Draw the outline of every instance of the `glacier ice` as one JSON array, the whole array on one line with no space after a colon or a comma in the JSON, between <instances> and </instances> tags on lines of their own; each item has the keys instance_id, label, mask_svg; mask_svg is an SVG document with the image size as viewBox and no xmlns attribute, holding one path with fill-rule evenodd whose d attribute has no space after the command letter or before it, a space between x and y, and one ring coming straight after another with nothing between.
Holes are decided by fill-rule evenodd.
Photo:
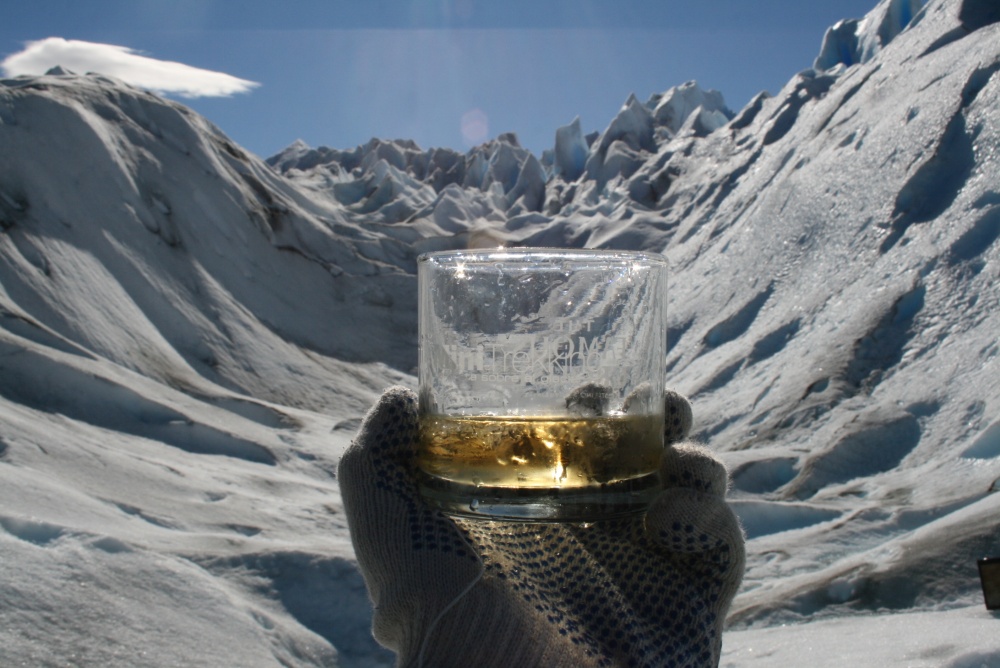
<instances>
[{"instance_id":1,"label":"glacier ice","mask_svg":"<svg viewBox=\"0 0 1000 668\"><path fill-rule=\"evenodd\" d=\"M887 665L973 665L996 660L995 635L969 567L984 553L1000 553L1000 450L996 415L1000 407L1000 160L1000 52L993 4L974 0L931 0L926 5L884 0L864 19L837 25L822 47L829 57L733 114L716 94L688 82L642 101L632 95L601 133L585 133L578 119L554 131L554 149L538 158L507 134L463 152L380 138L350 149L312 148L300 141L265 162L241 149L218 128L183 106L104 77L62 73L0 81L0 543L7 567L0 574L0 657L14 664L64 663L69 655L94 665L229 663L251 666L390 665L368 634L370 609L352 554L333 471L360 418L386 384L414 384L416 255L428 250L506 245L547 245L641 249L666 254L671 266L667 368L672 386L693 398L696 437L716 449L735 473L732 497L750 532L747 578L735 604L724 652L732 665L840 665L845 633L868 643L851 657Z\"/></svg>"},{"instance_id":2,"label":"glacier ice","mask_svg":"<svg viewBox=\"0 0 1000 668\"><path fill-rule=\"evenodd\" d=\"M648 104L653 107L653 115L657 125L666 128L673 135L679 133L684 125L695 112L700 110L700 114L707 120L703 123L706 130L703 134L713 131L726 124L733 114L726 105L721 92L713 90L704 91L693 80L682 85L671 88L665 94L653 96Z\"/></svg>"},{"instance_id":3,"label":"glacier ice","mask_svg":"<svg viewBox=\"0 0 1000 668\"><path fill-rule=\"evenodd\" d=\"M567 181L574 181L583 174L589 149L582 134L580 118L576 117L569 125L558 128L555 135L554 159L553 174Z\"/></svg>"},{"instance_id":4,"label":"glacier ice","mask_svg":"<svg viewBox=\"0 0 1000 668\"><path fill-rule=\"evenodd\" d=\"M885 0L863 19L849 19L838 22L826 32L819 54L814 62L813 68L820 70L828 70L840 65L850 66L856 64L869 62L879 51L912 23L919 21L925 0Z\"/></svg>"}]
</instances>

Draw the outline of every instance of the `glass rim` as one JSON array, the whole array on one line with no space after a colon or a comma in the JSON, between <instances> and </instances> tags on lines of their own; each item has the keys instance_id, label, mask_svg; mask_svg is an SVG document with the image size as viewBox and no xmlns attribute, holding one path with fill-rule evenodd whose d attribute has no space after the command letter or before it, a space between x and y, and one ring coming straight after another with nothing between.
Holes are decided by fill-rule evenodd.
<instances>
[{"instance_id":1,"label":"glass rim","mask_svg":"<svg viewBox=\"0 0 1000 668\"><path fill-rule=\"evenodd\" d=\"M650 266L667 266L668 262L664 255L649 251L579 248L533 247L499 247L497 248L463 249L436 251L422 253L417 258L418 263L438 262L442 264L459 261L466 263L484 263L509 262L522 263L526 261L552 260L561 261L576 261L588 264L613 262L640 262Z\"/></svg>"}]
</instances>

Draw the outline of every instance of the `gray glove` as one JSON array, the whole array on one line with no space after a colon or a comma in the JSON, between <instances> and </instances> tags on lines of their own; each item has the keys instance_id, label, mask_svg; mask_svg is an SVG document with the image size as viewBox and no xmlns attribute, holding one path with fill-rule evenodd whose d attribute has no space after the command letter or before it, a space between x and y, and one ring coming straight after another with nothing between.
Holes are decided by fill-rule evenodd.
<instances>
[{"instance_id":1,"label":"gray glove","mask_svg":"<svg viewBox=\"0 0 1000 668\"><path fill-rule=\"evenodd\" d=\"M520 523L451 518L426 505L417 494L412 468L418 433L416 395L399 387L387 390L367 416L356 439L339 464L340 484L356 555L375 608L373 629L376 640L397 653L399 666L461 667L714 666L719 662L723 621L741 580L744 567L744 540L738 521L724 500L729 478L723 465L703 448L683 441L691 426L691 411L687 400L673 392L666 396L668 444L660 466L664 488L644 516L598 522L589 525Z\"/></svg>"}]
</instances>

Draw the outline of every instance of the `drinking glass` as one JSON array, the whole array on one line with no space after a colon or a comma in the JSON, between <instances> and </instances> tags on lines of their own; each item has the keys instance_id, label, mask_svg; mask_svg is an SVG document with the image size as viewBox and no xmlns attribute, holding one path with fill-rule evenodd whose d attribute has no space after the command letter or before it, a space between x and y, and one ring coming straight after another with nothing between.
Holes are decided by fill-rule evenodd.
<instances>
[{"instance_id":1,"label":"drinking glass","mask_svg":"<svg viewBox=\"0 0 1000 668\"><path fill-rule=\"evenodd\" d=\"M449 513L495 519L586 522L643 511L659 489L658 469L663 448L666 323L667 262L663 256L645 252L524 248L429 253L418 257L420 437L417 456L420 491L426 500Z\"/></svg>"}]
</instances>

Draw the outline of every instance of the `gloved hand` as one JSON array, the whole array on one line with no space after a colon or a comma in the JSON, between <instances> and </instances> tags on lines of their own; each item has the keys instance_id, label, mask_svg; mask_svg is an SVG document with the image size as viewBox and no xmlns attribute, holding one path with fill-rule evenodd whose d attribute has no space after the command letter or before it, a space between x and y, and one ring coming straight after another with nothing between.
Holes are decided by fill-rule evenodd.
<instances>
[{"instance_id":1,"label":"gloved hand","mask_svg":"<svg viewBox=\"0 0 1000 668\"><path fill-rule=\"evenodd\" d=\"M340 485L356 555L375 608L373 629L376 640L397 653L399 666L458 667L716 666L720 658L722 624L744 573L744 540L738 521L724 500L729 476L721 463L700 446L685 442L692 419L688 401L676 393L667 394L667 443L660 468L664 489L643 516L582 524L543 524L451 518L426 505L417 493L412 469L418 434L417 396L400 387L388 389L368 415L339 466Z\"/></svg>"}]
</instances>

